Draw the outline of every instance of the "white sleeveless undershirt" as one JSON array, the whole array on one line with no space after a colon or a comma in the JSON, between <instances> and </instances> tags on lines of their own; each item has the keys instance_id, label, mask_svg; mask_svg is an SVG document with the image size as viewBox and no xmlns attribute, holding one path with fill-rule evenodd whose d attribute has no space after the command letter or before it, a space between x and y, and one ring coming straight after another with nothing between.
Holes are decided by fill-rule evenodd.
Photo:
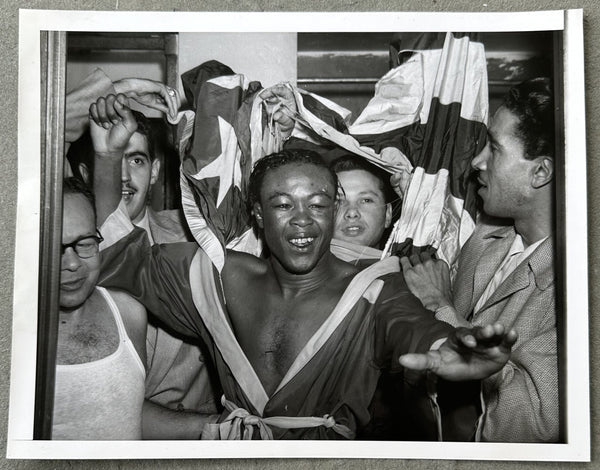
<instances>
[{"instance_id":1,"label":"white sleeveless undershirt","mask_svg":"<svg viewBox=\"0 0 600 470\"><path fill-rule=\"evenodd\" d=\"M103 288L97 287L109 305L118 328L119 336L119 345L115 352L104 358L87 363L56 366L56 373L52 439L61 440L134 440L141 439L141 420L145 386L145 369L133 344L127 335L119 310L109 293Z\"/></svg>"}]
</instances>

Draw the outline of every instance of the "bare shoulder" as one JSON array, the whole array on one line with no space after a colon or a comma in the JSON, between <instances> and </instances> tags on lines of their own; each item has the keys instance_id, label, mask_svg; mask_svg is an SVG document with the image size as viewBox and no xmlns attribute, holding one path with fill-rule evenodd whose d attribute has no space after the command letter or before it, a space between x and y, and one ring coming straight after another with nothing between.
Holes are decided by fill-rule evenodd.
<instances>
[{"instance_id":1,"label":"bare shoulder","mask_svg":"<svg viewBox=\"0 0 600 470\"><path fill-rule=\"evenodd\" d=\"M250 254L231 250L227 250L227 259L223 271L224 278L234 279L238 281L249 280L263 274L267 271L268 267L267 261Z\"/></svg>"},{"instance_id":2,"label":"bare shoulder","mask_svg":"<svg viewBox=\"0 0 600 470\"><path fill-rule=\"evenodd\" d=\"M145 307L139 302L125 292L113 290L108 290L118 308L127 334L133 343L144 365L146 361L146 352L145 348L147 329L147 315Z\"/></svg>"},{"instance_id":3,"label":"bare shoulder","mask_svg":"<svg viewBox=\"0 0 600 470\"><path fill-rule=\"evenodd\" d=\"M108 290L120 311L122 319L126 324L131 323L132 325L139 324L145 328L146 326L146 311L143 305L125 292L114 290Z\"/></svg>"}]
</instances>

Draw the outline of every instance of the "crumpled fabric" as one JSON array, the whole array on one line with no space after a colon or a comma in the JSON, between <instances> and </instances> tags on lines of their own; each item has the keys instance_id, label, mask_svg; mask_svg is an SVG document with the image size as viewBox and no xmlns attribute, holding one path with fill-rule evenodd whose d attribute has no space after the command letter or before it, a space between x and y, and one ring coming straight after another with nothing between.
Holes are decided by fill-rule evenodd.
<instances>
[{"instance_id":1,"label":"crumpled fabric","mask_svg":"<svg viewBox=\"0 0 600 470\"><path fill-rule=\"evenodd\" d=\"M347 439L354 439L355 435L348 427L336 423L333 416L327 415L320 417L260 417L251 414L246 410L237 406L223 395L221 400L222 404L229 413L225 420L219 423L206 423L201 436L201 440L254 440L255 430L258 430L258 436L260 440L273 440L272 426L287 429L293 429L323 426L330 428Z\"/></svg>"}]
</instances>

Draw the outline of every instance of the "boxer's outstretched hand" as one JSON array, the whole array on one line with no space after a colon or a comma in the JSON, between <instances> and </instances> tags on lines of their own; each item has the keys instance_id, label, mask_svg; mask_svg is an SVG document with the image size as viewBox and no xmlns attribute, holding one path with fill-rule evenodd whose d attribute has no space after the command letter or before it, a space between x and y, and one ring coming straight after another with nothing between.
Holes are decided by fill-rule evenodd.
<instances>
[{"instance_id":1,"label":"boxer's outstretched hand","mask_svg":"<svg viewBox=\"0 0 600 470\"><path fill-rule=\"evenodd\" d=\"M456 381L483 379L499 371L506 363L510 357L511 350L516 341L518 336L515 330L506 331L502 324L496 323L482 327L459 328L450 334L445 342L436 350L431 350L423 354L406 354L400 357L400 364L407 368L417 370L428 370L447 380Z\"/></svg>"}]
</instances>

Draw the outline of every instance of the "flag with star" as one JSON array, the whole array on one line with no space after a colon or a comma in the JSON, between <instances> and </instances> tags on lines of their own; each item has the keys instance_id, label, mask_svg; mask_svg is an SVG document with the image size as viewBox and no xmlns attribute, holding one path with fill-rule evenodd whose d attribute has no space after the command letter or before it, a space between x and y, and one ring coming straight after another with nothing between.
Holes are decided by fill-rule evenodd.
<instances>
[{"instance_id":1,"label":"flag with star","mask_svg":"<svg viewBox=\"0 0 600 470\"><path fill-rule=\"evenodd\" d=\"M262 117L261 110L255 106L255 96L262 88L259 82L250 82L242 74L236 74L228 67L216 61L209 61L183 74L182 80L186 97L192 108L192 113L183 113L183 119L178 125L181 162L181 180L182 206L191 232L219 270L223 268L225 247L234 244L251 244L243 251L260 252L259 244L251 234L246 198L248 176L257 157L252 155L250 123L258 119L260 128Z\"/></svg>"},{"instance_id":2,"label":"flag with star","mask_svg":"<svg viewBox=\"0 0 600 470\"><path fill-rule=\"evenodd\" d=\"M181 160L180 179L182 206L191 233L219 271L223 268L227 248L258 255L262 253L262 244L252 228L249 209L246 204L249 178L254 162L266 155L281 150L283 143L278 134L278 127L270 122L264 99L260 99L261 83L248 80L244 75L235 73L226 65L214 60L202 64L182 75L182 81L187 101L191 106L191 110L180 112L178 118L173 124L177 124L177 144ZM290 84L285 84L294 95L300 109L293 115L297 122L294 134L301 137L305 146L316 145L320 147L332 145L342 148L393 169L395 164L383 162L371 148L363 147L351 136L344 132L348 111L325 98L300 90Z\"/></svg>"},{"instance_id":3,"label":"flag with star","mask_svg":"<svg viewBox=\"0 0 600 470\"><path fill-rule=\"evenodd\" d=\"M192 110L180 112L177 122L177 137L181 164L180 179L182 206L190 231L219 271L223 268L226 248L261 255L263 245L252 229L249 209L246 204L248 180L254 163L265 155L281 150L283 143L278 136L277 126L270 122L265 103L259 95L262 88L259 82L247 80L244 75L234 73L229 67L216 61L209 61L183 74L182 79L185 93ZM304 149L314 145L321 149L332 146L357 154L391 171L398 170L402 158L383 159L371 148L363 146L347 132L346 121L350 114L347 110L324 98L299 89L288 83L286 85L295 97L298 108L293 116L297 124L294 130L294 140L302 140Z\"/></svg>"},{"instance_id":4,"label":"flag with star","mask_svg":"<svg viewBox=\"0 0 600 470\"><path fill-rule=\"evenodd\" d=\"M374 96L358 118L350 125L350 112L329 100L287 84L295 99L297 109L289 111L297 123L285 148L311 148L323 154L326 160L347 152L361 156L392 174L399 171L413 172L404 198L401 215L384 250L384 254L409 254L425 250L434 251L452 267L463 245L473 231L476 210L475 183L470 177L470 161L485 145L488 110L487 71L483 44L467 34L445 33L420 33L410 36L398 53L398 64L377 82ZM259 94L261 86L215 61L210 61L182 75L187 100L194 105L195 117L188 119L186 127L191 136L180 150L182 157L182 204L192 233L219 270L223 267L225 246L259 255L261 247L250 227L250 215L246 207L247 183L253 164L262 156L281 149L282 142L268 140L272 133Z\"/></svg>"}]
</instances>

